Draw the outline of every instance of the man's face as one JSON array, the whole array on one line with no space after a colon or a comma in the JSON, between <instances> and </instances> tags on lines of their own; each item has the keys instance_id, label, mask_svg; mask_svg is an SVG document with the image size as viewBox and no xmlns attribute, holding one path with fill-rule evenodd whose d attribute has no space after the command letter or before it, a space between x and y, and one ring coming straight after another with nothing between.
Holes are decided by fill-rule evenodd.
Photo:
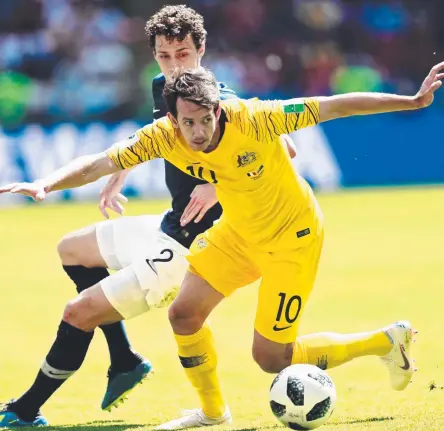
<instances>
[{"instance_id":1,"label":"man's face","mask_svg":"<svg viewBox=\"0 0 444 431\"><path fill-rule=\"evenodd\" d=\"M177 101L177 119L173 117L169 112L168 115L174 126L179 129L188 144L193 151L205 151L209 149L217 129L221 111L220 107L216 110L200 106L180 98Z\"/></svg>"},{"instance_id":2,"label":"man's face","mask_svg":"<svg viewBox=\"0 0 444 431\"><path fill-rule=\"evenodd\" d=\"M190 34L182 41L174 40L168 41L165 36L156 36L155 43L155 50L154 52L155 58L163 74L168 78L170 74L175 68L194 69L198 68L200 66L201 58L204 52L204 45L198 51Z\"/></svg>"}]
</instances>

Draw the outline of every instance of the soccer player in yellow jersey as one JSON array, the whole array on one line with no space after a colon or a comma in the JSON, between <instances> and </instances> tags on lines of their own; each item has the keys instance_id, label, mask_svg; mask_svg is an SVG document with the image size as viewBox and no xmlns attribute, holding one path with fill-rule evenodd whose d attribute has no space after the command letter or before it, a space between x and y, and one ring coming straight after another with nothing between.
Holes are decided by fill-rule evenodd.
<instances>
[{"instance_id":1,"label":"soccer player in yellow jersey","mask_svg":"<svg viewBox=\"0 0 444 431\"><path fill-rule=\"evenodd\" d=\"M189 379L199 395L201 407L180 418L159 426L159 429L177 429L231 422L231 416L223 399L216 371L217 356L211 331L205 321L215 307L238 288L262 278L259 289L253 346L253 358L265 372L276 373L293 363L311 363L329 369L362 355L378 355L388 366L393 388L401 390L408 386L413 370L410 348L412 339L412 330L408 322L399 322L372 332L346 335L322 333L297 337L298 324L314 283L323 243L322 215L308 184L295 173L279 139L280 135L321 122L343 117L424 108L432 103L434 92L440 87L444 62L433 67L415 97L373 93L354 93L337 96L285 101L233 100L220 102L216 81L212 73L203 69L182 71L174 75L165 86L164 95L169 115L139 130L127 140L116 144L106 152L78 159L44 179L31 183L13 184L0 188L0 192L22 193L40 201L51 191L80 186L96 180L100 177L158 157L163 157L186 173L213 183L224 211L221 221L193 241L188 258L190 265L179 294L169 309L169 317L178 346L179 357ZM90 288L85 299L91 307L104 296L99 285Z\"/></svg>"}]
</instances>

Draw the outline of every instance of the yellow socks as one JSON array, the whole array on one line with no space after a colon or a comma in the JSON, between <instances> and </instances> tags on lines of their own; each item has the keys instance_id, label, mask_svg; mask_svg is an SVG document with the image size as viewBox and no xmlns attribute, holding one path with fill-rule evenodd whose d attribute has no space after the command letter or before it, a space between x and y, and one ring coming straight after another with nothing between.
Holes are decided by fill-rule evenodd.
<instances>
[{"instance_id":1,"label":"yellow socks","mask_svg":"<svg viewBox=\"0 0 444 431\"><path fill-rule=\"evenodd\" d=\"M392 345L388 337L382 330L371 332L352 334L320 333L298 337L293 348L292 364L301 363L308 363L324 369L336 367L357 357L368 355L376 355L381 356L390 352ZM175 338L178 345L179 358L188 378L197 391L204 413L211 418L218 418L224 415L226 408L222 395L216 370L217 366L217 355L213 337L209 325L205 325L195 334L184 336L175 334Z\"/></svg>"},{"instance_id":2,"label":"yellow socks","mask_svg":"<svg viewBox=\"0 0 444 431\"><path fill-rule=\"evenodd\" d=\"M191 335L174 335L178 346L178 350L179 358L187 376L191 383L197 390L201 403L203 411L209 418L219 418L225 413L226 407L222 396L219 382L216 371L217 363L217 354L215 349L215 345L212 333L209 327L205 324L199 331Z\"/></svg>"},{"instance_id":3,"label":"yellow socks","mask_svg":"<svg viewBox=\"0 0 444 431\"><path fill-rule=\"evenodd\" d=\"M297 338L294 347L292 360L292 364L301 363L307 363L318 366L323 369L333 368L360 356L375 355L382 356L390 352L392 345L388 337L382 330L370 332L351 334L321 333L307 335Z\"/></svg>"}]
</instances>

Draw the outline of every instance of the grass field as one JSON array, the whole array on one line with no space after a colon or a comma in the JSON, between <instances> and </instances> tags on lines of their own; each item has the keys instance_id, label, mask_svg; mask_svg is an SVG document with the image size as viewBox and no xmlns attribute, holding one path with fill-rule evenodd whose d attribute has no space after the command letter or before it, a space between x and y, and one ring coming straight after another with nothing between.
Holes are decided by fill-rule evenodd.
<instances>
[{"instance_id":1,"label":"grass field","mask_svg":"<svg viewBox=\"0 0 444 431\"><path fill-rule=\"evenodd\" d=\"M444 243L444 194L442 188L351 191L319 197L326 219L326 244L317 285L302 320L300 332L327 331L351 332L376 328L399 319L410 319L420 332L415 351L419 371L410 387L402 393L392 391L384 368L375 357L360 359L330 372L338 390L338 405L330 423L322 430L438 430L444 430L444 355L443 333ZM99 220L101 215L94 204L45 206L35 204L24 208L2 209L0 213L0 292L1 298L0 399L5 401L22 393L32 381L53 340L65 302L73 296L75 290L61 269L56 252L57 241L64 233ZM182 408L195 408L198 402L187 382L177 359L175 345L167 320L166 310L162 308L126 324L135 348L152 360L156 370L155 376L133 393L127 403L111 414L100 411L100 403L104 392L109 359L102 334L97 331L83 367L44 407L43 412L53 425L50 429L80 431L92 430L121 431L133 429L148 430L154 425L177 416ZM240 291L218 309L211 320L220 354L220 373L226 396L235 420L232 429L244 431L277 427L268 405L268 389L273 376L263 374L254 363L250 354L255 306L255 287L248 287ZM153 203L135 201L128 205L127 214L157 213L167 207L168 201ZM438 388L432 391L428 388L433 380Z\"/></svg>"}]
</instances>

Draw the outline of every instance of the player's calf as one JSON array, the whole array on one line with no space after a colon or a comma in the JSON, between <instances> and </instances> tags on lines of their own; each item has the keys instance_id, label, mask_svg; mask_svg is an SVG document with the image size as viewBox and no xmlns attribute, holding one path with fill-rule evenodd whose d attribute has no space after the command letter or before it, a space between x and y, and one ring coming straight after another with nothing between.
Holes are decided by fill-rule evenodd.
<instances>
[{"instance_id":1,"label":"player's calf","mask_svg":"<svg viewBox=\"0 0 444 431\"><path fill-rule=\"evenodd\" d=\"M40 409L43 405L62 384L80 368L86 355L88 348L93 337L93 332L85 332L71 325L67 321L62 321L59 326L56 338L48 354L42 364L35 380L29 390L18 399L8 403L3 420L8 421L8 426L11 420L19 419L22 422L30 424L39 423ZM14 418L14 414L18 417Z\"/></svg>"},{"instance_id":2,"label":"player's calf","mask_svg":"<svg viewBox=\"0 0 444 431\"><path fill-rule=\"evenodd\" d=\"M101 407L104 410L110 411L112 407L116 407L119 403L124 401L129 393L148 376L152 369L151 363L132 350L129 343L121 343L114 345L110 343L111 366L108 373L108 383ZM122 317L115 309L108 300L103 292L101 285L99 284L84 291L75 299L69 302L65 309L64 316L64 321L76 328L85 332L92 331L99 325L102 329L107 328L112 332L123 331L122 327L113 328L112 323L121 321ZM108 333L104 331L108 339Z\"/></svg>"},{"instance_id":3,"label":"player's calf","mask_svg":"<svg viewBox=\"0 0 444 431\"><path fill-rule=\"evenodd\" d=\"M293 346L292 344L285 344L277 343L267 339L255 331L252 352L253 358L262 370L267 373L278 373L286 367L290 365L292 356Z\"/></svg>"},{"instance_id":4,"label":"player's calf","mask_svg":"<svg viewBox=\"0 0 444 431\"><path fill-rule=\"evenodd\" d=\"M117 291L122 295L132 296L127 290L129 281L130 285L134 282L126 278L119 272L110 277L107 267L114 269L120 269L120 262L108 262L107 258L115 254L116 245L114 243L115 235L113 222L106 221L78 230L67 235L61 240L58 246L58 250L65 272L74 283L79 296L68 303L63 317L75 327L84 331L91 331L99 325L104 334L108 345L111 363L108 374L108 384L102 407L108 409L123 399L126 394L150 372L151 365L137 353L133 351L122 321L122 315L112 306L103 293L104 285L111 279L120 278ZM108 254L103 258L103 252Z\"/></svg>"}]
</instances>

